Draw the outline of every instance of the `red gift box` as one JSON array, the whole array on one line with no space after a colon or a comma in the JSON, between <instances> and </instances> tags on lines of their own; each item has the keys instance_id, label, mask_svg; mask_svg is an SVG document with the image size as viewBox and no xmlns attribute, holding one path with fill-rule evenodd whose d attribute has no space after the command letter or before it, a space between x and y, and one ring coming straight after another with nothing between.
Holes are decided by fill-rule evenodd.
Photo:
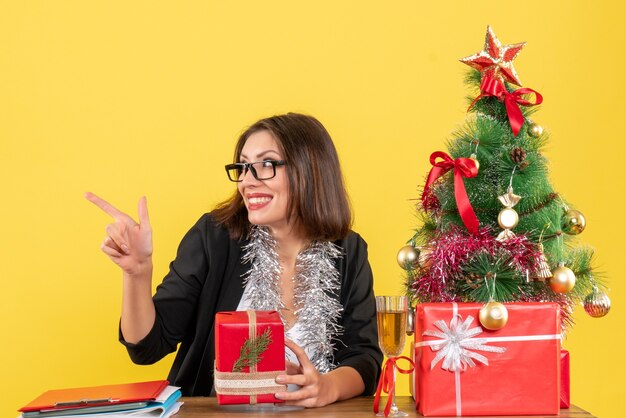
<instances>
[{"instance_id":1,"label":"red gift box","mask_svg":"<svg viewBox=\"0 0 626 418\"><path fill-rule=\"evenodd\" d=\"M286 390L286 386L277 384L274 379L280 374L285 374L284 326L277 311L234 311L232 312L217 312L215 320L216 331L215 336L216 355L215 364L215 389L219 405L234 404L275 403L282 401L275 398L274 394Z\"/></svg>"},{"instance_id":2,"label":"red gift box","mask_svg":"<svg viewBox=\"0 0 626 418\"><path fill-rule=\"evenodd\" d=\"M561 364L560 399L560 408L570 408L570 356L568 350L561 350Z\"/></svg>"},{"instance_id":3,"label":"red gift box","mask_svg":"<svg viewBox=\"0 0 626 418\"><path fill-rule=\"evenodd\" d=\"M426 303L416 307L415 354L416 373L414 387L417 409L424 416L529 415L555 415L559 414L560 370L560 312L557 303L507 303L508 323L501 330L489 331L480 326L478 316L482 303Z\"/></svg>"}]
</instances>

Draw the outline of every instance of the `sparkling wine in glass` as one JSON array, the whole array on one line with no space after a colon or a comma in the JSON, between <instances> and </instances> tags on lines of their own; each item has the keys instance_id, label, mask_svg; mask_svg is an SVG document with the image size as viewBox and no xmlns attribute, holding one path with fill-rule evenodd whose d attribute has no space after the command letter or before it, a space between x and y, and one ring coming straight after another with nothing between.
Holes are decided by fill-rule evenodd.
<instances>
[{"instance_id":1,"label":"sparkling wine in glass","mask_svg":"<svg viewBox=\"0 0 626 418\"><path fill-rule=\"evenodd\" d=\"M376 296L376 303L378 330L378 337L379 345L384 355L389 358L399 356L402 352L404 348L406 336L406 330L408 303L408 298L405 296ZM396 368L394 364L393 373L393 389L389 395L391 398L392 404L389 417L398 417L409 416L406 412L401 411L396 407L395 396ZM384 412L380 412L376 416L384 416Z\"/></svg>"}]
</instances>

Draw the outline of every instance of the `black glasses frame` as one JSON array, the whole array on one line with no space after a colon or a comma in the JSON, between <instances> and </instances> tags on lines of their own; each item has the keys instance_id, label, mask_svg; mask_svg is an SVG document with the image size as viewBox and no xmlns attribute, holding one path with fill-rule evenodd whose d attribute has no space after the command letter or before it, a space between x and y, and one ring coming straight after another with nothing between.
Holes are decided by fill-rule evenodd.
<instances>
[{"instance_id":1,"label":"black glasses frame","mask_svg":"<svg viewBox=\"0 0 626 418\"><path fill-rule=\"evenodd\" d=\"M276 173L276 167L286 165L286 162L283 160L265 160L261 161L246 163L237 163L229 164L225 165L225 169L227 173L229 180L233 182L241 182L248 170L252 172L253 177L258 180L268 180L275 177ZM254 166L256 164L270 164L272 167L272 175L261 178L258 175L257 171ZM235 179L231 177L231 170L240 170L240 175Z\"/></svg>"}]
</instances>

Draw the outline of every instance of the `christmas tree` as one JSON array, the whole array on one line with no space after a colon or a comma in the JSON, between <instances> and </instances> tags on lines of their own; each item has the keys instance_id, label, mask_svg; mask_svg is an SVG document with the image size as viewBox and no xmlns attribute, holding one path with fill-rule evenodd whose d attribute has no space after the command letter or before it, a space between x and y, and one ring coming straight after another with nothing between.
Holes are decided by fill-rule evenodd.
<instances>
[{"instance_id":1,"label":"christmas tree","mask_svg":"<svg viewBox=\"0 0 626 418\"><path fill-rule=\"evenodd\" d=\"M408 243L398 254L398 261L407 273L407 292L413 303L428 302L483 302L497 313L498 309L506 309L500 302L523 301L551 301L560 303L564 325L570 325L574 304L584 302L586 312L595 317L604 316L611 306L600 275L593 269L593 249L580 244L577 236L585 229L585 216L554 189L548 178L548 160L541 154L549 136L531 117L543 99L539 92L523 87L512 63L526 43L502 45L488 26L483 50L460 61L472 67L466 78L466 84L476 91L468 98L469 106L466 122L448 142L448 153L437 151L430 156L432 166L416 208L422 223ZM494 329L504 325L495 321Z\"/></svg>"}]
</instances>

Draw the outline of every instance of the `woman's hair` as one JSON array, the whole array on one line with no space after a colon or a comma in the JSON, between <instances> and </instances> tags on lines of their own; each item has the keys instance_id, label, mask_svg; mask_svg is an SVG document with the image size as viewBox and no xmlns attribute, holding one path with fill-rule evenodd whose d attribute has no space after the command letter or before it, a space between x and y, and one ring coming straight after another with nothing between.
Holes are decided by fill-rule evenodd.
<instances>
[{"instance_id":1,"label":"woman's hair","mask_svg":"<svg viewBox=\"0 0 626 418\"><path fill-rule=\"evenodd\" d=\"M337 153L329 133L318 120L310 116L294 113L289 113L259 120L243 132L237 142L234 155L234 162L238 162L245 143L252 134L261 131L269 131L276 140L286 163L285 168L288 178L288 185L291 198L287 208L288 220L293 220L306 239L332 241L344 238L350 230L352 219L352 214L344 184ZM212 213L216 222L225 226L234 239L245 237L250 227L247 210L240 194L237 190L232 197L218 205Z\"/></svg>"}]
</instances>

